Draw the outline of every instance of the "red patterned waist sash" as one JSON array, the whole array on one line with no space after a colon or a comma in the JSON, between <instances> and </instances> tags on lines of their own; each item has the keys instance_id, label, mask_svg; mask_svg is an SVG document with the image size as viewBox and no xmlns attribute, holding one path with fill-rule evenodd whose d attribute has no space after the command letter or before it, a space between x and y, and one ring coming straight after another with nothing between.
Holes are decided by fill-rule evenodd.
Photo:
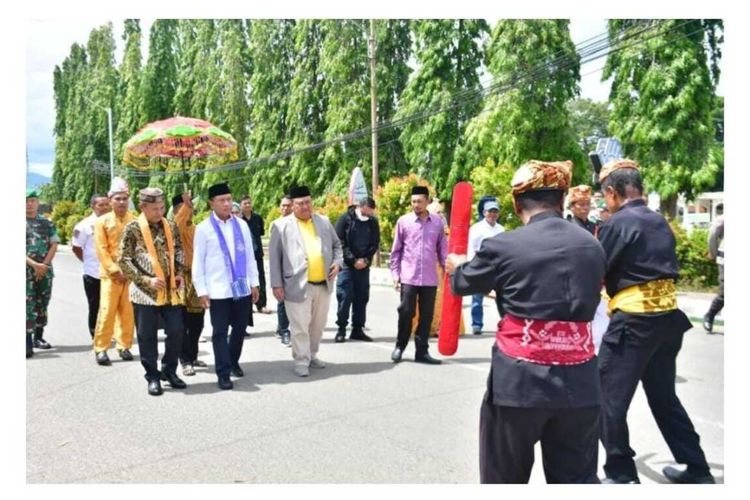
<instances>
[{"instance_id":1,"label":"red patterned waist sash","mask_svg":"<svg viewBox=\"0 0 750 500\"><path fill-rule=\"evenodd\" d=\"M506 314L498 324L498 329L496 335L496 342L498 349L509 357L543 365L571 365L584 363L592 359L595 354L592 332L591 322L583 322L523 319Z\"/></svg>"}]
</instances>

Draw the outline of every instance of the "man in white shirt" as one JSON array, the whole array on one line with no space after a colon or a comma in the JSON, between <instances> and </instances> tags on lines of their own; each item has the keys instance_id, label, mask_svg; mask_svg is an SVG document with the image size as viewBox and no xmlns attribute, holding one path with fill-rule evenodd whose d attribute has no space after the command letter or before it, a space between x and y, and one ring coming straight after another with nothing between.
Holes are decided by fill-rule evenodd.
<instances>
[{"instance_id":1,"label":"man in white shirt","mask_svg":"<svg viewBox=\"0 0 750 500\"><path fill-rule=\"evenodd\" d=\"M503 232L505 228L497 222L499 215L499 205L497 201L491 199L485 202L483 209L483 214L484 218L470 227L467 257L470 261L479 250L484 239L494 236ZM475 335L481 335L483 324L483 294L472 295L472 304L471 308L472 322L472 330Z\"/></svg>"},{"instance_id":2,"label":"man in white shirt","mask_svg":"<svg viewBox=\"0 0 750 500\"><path fill-rule=\"evenodd\" d=\"M224 390L234 388L229 376L242 377L244 373L239 364L246 329L252 305L259 299L259 283L258 272L253 252L252 236L247 225L232 214L232 197L228 184L220 183L210 187L208 191L209 202L212 212L207 219L196 226L192 267L193 284L202 306L210 310L211 322L213 330L212 339L219 388ZM232 328L231 335L227 336L230 324Z\"/></svg>"},{"instance_id":3,"label":"man in white shirt","mask_svg":"<svg viewBox=\"0 0 750 500\"><path fill-rule=\"evenodd\" d=\"M88 325L90 336L94 338L96 323L98 314L100 294L100 287L99 260L96 254L94 238L94 225L97 218L111 210L108 197L103 194L95 194L90 198L90 203L93 213L76 224L73 231L72 246L72 251L83 264L83 282L88 304Z\"/></svg>"}]
</instances>

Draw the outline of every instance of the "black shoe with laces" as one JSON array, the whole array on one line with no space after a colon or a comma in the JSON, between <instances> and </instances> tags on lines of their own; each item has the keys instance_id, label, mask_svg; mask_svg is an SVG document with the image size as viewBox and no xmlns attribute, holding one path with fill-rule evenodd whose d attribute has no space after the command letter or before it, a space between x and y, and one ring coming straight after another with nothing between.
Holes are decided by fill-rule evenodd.
<instances>
[{"instance_id":1,"label":"black shoe with laces","mask_svg":"<svg viewBox=\"0 0 750 500\"><path fill-rule=\"evenodd\" d=\"M339 328L336 334L335 338L335 342L337 343L341 343L345 342L346 336L346 332L345 328Z\"/></svg>"},{"instance_id":2,"label":"black shoe with laces","mask_svg":"<svg viewBox=\"0 0 750 500\"><path fill-rule=\"evenodd\" d=\"M51 348L52 346L43 339L41 338L37 338L33 340L33 347L39 349L46 350Z\"/></svg>"},{"instance_id":3,"label":"black shoe with laces","mask_svg":"<svg viewBox=\"0 0 750 500\"><path fill-rule=\"evenodd\" d=\"M357 340L367 342L372 342L373 340L372 338L365 334L363 330L359 329L354 329L350 335L350 340Z\"/></svg>"},{"instance_id":4,"label":"black shoe with laces","mask_svg":"<svg viewBox=\"0 0 750 500\"><path fill-rule=\"evenodd\" d=\"M662 471L665 477L674 483L683 484L715 484L715 479L709 472L701 474L696 474L687 470L681 471L671 466L667 466Z\"/></svg>"}]
</instances>

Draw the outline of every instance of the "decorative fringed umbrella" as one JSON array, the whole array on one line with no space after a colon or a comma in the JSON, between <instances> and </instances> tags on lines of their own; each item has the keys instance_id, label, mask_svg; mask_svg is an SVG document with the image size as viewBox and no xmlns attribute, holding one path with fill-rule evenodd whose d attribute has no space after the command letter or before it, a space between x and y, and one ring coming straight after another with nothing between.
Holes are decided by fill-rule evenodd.
<instances>
[{"instance_id":1,"label":"decorative fringed umbrella","mask_svg":"<svg viewBox=\"0 0 750 500\"><path fill-rule=\"evenodd\" d=\"M186 179L185 162L195 158L217 158L230 162L237 159L237 143L233 137L207 121L194 118L178 116L148 124L138 131L125 145L124 149L123 162L136 168L146 170L150 167L152 158L169 158L180 159L183 173Z\"/></svg>"}]
</instances>

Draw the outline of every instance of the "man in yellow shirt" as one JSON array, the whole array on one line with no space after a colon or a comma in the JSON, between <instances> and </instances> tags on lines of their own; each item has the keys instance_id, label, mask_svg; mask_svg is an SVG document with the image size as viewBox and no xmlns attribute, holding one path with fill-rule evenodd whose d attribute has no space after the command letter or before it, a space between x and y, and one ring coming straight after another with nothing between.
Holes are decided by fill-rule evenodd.
<instances>
[{"instance_id":1,"label":"man in yellow shirt","mask_svg":"<svg viewBox=\"0 0 750 500\"><path fill-rule=\"evenodd\" d=\"M317 356L336 276L341 269L343 261L342 246L333 226L327 218L313 213L310 192L306 186L291 188L289 196L292 200L292 214L275 221L271 228L271 237L269 245L271 286L276 299L285 303L286 311L290 321L292 353L295 364L294 372L301 377L309 377L309 368L324 368L325 364Z\"/></svg>"},{"instance_id":2,"label":"man in yellow shirt","mask_svg":"<svg viewBox=\"0 0 750 500\"><path fill-rule=\"evenodd\" d=\"M133 341L134 323L133 309L129 298L128 288L129 282L118 265L119 255L119 245L122 232L126 224L137 219L128 211L129 199L129 188L125 180L115 176L108 194L112 211L98 218L95 225L94 234L96 254L100 262L101 297L93 344L97 363L101 365L111 365L107 352L114 335L120 358L126 361L134 360L130 350Z\"/></svg>"}]
</instances>

